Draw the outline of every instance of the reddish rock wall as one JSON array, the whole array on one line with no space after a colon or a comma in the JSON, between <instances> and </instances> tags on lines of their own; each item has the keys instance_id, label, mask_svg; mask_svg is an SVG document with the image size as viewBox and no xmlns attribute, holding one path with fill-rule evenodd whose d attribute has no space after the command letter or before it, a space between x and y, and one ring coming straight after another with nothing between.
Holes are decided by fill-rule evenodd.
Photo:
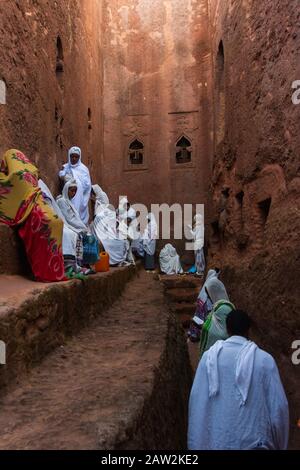
<instances>
[{"instance_id":1,"label":"reddish rock wall","mask_svg":"<svg viewBox=\"0 0 300 470\"><path fill-rule=\"evenodd\" d=\"M126 1L105 1L105 94L104 101L105 121L103 173L103 187L111 194L114 204L120 194L126 194L132 202L150 203L205 203L206 199L210 170L211 144L211 95L210 91L211 79L207 0L189 1L134 0ZM190 162L176 164L176 143L184 135L191 144L192 157ZM128 155L129 146L137 138L144 146L144 159L142 164L131 164Z\"/></svg>"},{"instance_id":2,"label":"reddish rock wall","mask_svg":"<svg viewBox=\"0 0 300 470\"><path fill-rule=\"evenodd\" d=\"M260 344L272 352L278 360L290 402L292 431L291 447L299 447L300 437L296 424L299 414L299 394L296 384L300 377L300 368L291 364L291 342L300 338L299 315L299 285L300 265L299 261L300 199L299 169L300 135L298 130L300 114L300 107L292 104L292 82L300 78L300 15L298 2L284 0L276 1L244 2L209 0L212 42L214 89L214 164L211 190L213 203L211 207L210 259L212 263L219 263L223 266L225 281L236 304L250 311L257 322L256 337Z\"/></svg>"},{"instance_id":3,"label":"reddish rock wall","mask_svg":"<svg viewBox=\"0 0 300 470\"><path fill-rule=\"evenodd\" d=\"M6 83L6 104L0 104L0 154L9 148L19 148L38 165L41 176L56 194L60 186L57 175L62 164L67 161L67 150L72 145L79 145L82 149L84 163L88 165L95 181L99 181L101 176L101 168L100 164L103 144L103 122L102 105L103 87L102 60L102 1L94 0L66 0L57 2L40 0L0 0L0 46L2 53L0 69L0 79ZM20 256L10 238L11 231L1 227L0 234L1 253L0 272L15 274L23 271L22 265L19 261Z\"/></svg>"},{"instance_id":4,"label":"reddish rock wall","mask_svg":"<svg viewBox=\"0 0 300 470\"><path fill-rule=\"evenodd\" d=\"M118 268L111 273L101 274L86 281L87 293L77 280L73 285L61 286L56 293L53 286L42 293L45 314L49 314L48 325L44 318L36 317L34 296L28 299L27 306L21 306L5 320L19 335L23 348L19 350L10 342L9 371L18 375L0 397L1 409L0 418L1 436L0 449L38 449L167 450L186 450L188 399L192 378L192 372L189 362L186 339L179 324L169 310L158 282L144 271L129 284L120 299L108 308L111 301L116 299L130 276L129 268ZM50 345L58 347L25 375L20 375L22 362L43 358L38 354ZM72 307L72 311L62 310L60 303L68 301ZM54 297L53 314L49 311L51 291ZM58 330L55 325L54 317L61 319ZM83 289L87 296L82 309ZM73 338L68 337L70 332L76 333ZM80 331L76 328L88 324ZM17 368L13 368L18 357Z\"/></svg>"},{"instance_id":5,"label":"reddish rock wall","mask_svg":"<svg viewBox=\"0 0 300 470\"><path fill-rule=\"evenodd\" d=\"M99 164L102 148L102 1L94 0L66 0L55 2L48 0L0 0L0 46L2 53L0 72L0 79L5 81L7 88L7 105L0 105L0 149L1 153L8 148L19 148L38 165L42 176L53 190L57 187L57 173L62 163L66 161L67 149L72 145L82 146L83 160L92 170L95 179L99 179L101 172ZM56 73L58 36L60 38L63 52L59 51L59 70L63 65L63 70ZM88 129L90 119L92 128Z\"/></svg>"}]
</instances>

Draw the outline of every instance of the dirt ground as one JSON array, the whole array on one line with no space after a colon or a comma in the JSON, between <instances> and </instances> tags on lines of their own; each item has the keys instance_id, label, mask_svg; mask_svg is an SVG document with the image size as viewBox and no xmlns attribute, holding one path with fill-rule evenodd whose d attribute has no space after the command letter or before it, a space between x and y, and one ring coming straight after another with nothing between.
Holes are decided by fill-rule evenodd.
<instances>
[{"instance_id":1,"label":"dirt ground","mask_svg":"<svg viewBox=\"0 0 300 470\"><path fill-rule=\"evenodd\" d=\"M53 352L23 380L10 388L0 402L1 449L106 449L115 448L119 445L126 449L130 436L126 434L134 421L133 435L138 433L138 423L142 409L155 388L157 371L164 365L163 353L166 340L170 330L168 320L169 315L159 283L153 279L153 275L143 272L134 281L130 282L123 296L102 316L75 338ZM174 354L182 357L183 361L178 367L188 370L188 359L173 346ZM182 401L186 401L190 383L185 385L183 378L180 388L186 389L186 395ZM183 417L177 416L177 420L184 430ZM178 395L178 390L172 389L170 393ZM175 370L173 375L178 377L179 370ZM164 364L167 368L172 369L171 364ZM170 360L175 361L169 352ZM148 434L155 432L152 428Z\"/></svg>"}]
</instances>

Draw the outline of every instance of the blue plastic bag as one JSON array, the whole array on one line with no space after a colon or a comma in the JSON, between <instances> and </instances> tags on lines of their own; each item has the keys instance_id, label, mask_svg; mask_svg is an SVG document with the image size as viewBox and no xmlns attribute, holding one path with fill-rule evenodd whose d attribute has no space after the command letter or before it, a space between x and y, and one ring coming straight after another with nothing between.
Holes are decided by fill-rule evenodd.
<instances>
[{"instance_id":1,"label":"blue plastic bag","mask_svg":"<svg viewBox=\"0 0 300 470\"><path fill-rule=\"evenodd\" d=\"M193 274L195 274L197 271L197 269L195 265L191 267L188 271L188 273Z\"/></svg>"},{"instance_id":2,"label":"blue plastic bag","mask_svg":"<svg viewBox=\"0 0 300 470\"><path fill-rule=\"evenodd\" d=\"M83 263L84 265L88 265L95 264L99 259L99 243L97 239L96 239L94 235L90 235L86 234L83 237Z\"/></svg>"}]
</instances>

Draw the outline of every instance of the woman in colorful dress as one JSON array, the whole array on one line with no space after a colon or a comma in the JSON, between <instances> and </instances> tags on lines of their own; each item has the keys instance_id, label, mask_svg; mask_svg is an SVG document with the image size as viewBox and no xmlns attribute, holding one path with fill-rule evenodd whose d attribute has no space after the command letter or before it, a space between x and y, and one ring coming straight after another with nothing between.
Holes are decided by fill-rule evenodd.
<instances>
[{"instance_id":1,"label":"woman in colorful dress","mask_svg":"<svg viewBox=\"0 0 300 470\"><path fill-rule=\"evenodd\" d=\"M236 308L230 301L224 284L216 277L211 277L206 284L206 291L208 298L213 305L213 309L207 318L202 328L202 331L200 345L200 359L204 353L219 340L226 340L229 336L227 331L226 322L227 317L230 312Z\"/></svg>"},{"instance_id":2,"label":"woman in colorful dress","mask_svg":"<svg viewBox=\"0 0 300 470\"><path fill-rule=\"evenodd\" d=\"M191 322L190 328L188 332L188 336L191 342L199 342L200 340L202 327L213 307L212 303L209 298L207 294L206 288L210 279L219 277L220 271L217 267L208 271L207 275L206 280L201 289L197 299L197 305L195 314Z\"/></svg>"},{"instance_id":3,"label":"woman in colorful dress","mask_svg":"<svg viewBox=\"0 0 300 470\"><path fill-rule=\"evenodd\" d=\"M64 263L62 251L62 243L63 223L44 199L41 190L38 185L38 170L23 153L14 149L6 152L2 157L0 171L0 222L18 230L19 235L23 241L30 266L36 280L43 282L52 282L64 280Z\"/></svg>"}]
</instances>

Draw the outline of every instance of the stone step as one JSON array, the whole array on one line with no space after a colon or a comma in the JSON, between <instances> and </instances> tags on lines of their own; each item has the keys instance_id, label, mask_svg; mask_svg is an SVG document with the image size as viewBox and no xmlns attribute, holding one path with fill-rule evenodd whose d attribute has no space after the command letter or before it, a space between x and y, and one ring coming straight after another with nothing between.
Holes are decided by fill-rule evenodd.
<instances>
[{"instance_id":1,"label":"stone step","mask_svg":"<svg viewBox=\"0 0 300 470\"><path fill-rule=\"evenodd\" d=\"M185 329L189 328L192 316L193 315L184 314L180 314L179 313L178 318L183 328Z\"/></svg>"},{"instance_id":2,"label":"stone step","mask_svg":"<svg viewBox=\"0 0 300 470\"><path fill-rule=\"evenodd\" d=\"M196 309L196 303L189 303L184 302L180 303L175 303L171 304L172 311L176 314L181 315L189 315L191 318L194 314Z\"/></svg>"},{"instance_id":3,"label":"stone step","mask_svg":"<svg viewBox=\"0 0 300 470\"><path fill-rule=\"evenodd\" d=\"M169 289L165 291L166 296L169 301L177 303L189 303L193 304L196 302L199 292L199 290L194 288L178 288L174 289Z\"/></svg>"},{"instance_id":4,"label":"stone step","mask_svg":"<svg viewBox=\"0 0 300 470\"><path fill-rule=\"evenodd\" d=\"M187 343L180 326L168 309L162 290L153 275L141 271L139 276L128 285L121 298L77 335L47 356L43 361L23 377L18 376L18 384L1 396L0 423L1 435L0 450L26 449L31 450L90 450L151 449L180 450L186 447L186 407L192 383L192 372L188 358ZM83 285L77 280L78 288L65 286L66 308L70 307L69 316L77 315L73 307L79 301L69 291L78 289L83 302L80 306L83 315L88 315L91 299L94 294L95 309L101 307L100 303L107 291L114 292L114 285L121 282L117 275L129 273L127 268L117 268L111 277L112 283L99 285L100 274ZM94 282L94 293L86 287ZM58 316L54 321L61 327ZM103 274L103 280L110 276Z\"/></svg>"},{"instance_id":5,"label":"stone step","mask_svg":"<svg viewBox=\"0 0 300 470\"><path fill-rule=\"evenodd\" d=\"M1 365L0 384L0 391L23 372L40 362L46 355L66 341L66 339L76 334L90 323L94 318L102 315L113 302L119 298L128 282L135 276L140 265L135 267L112 268L109 272L89 276L85 281L75 280L58 283L40 283L32 281L22 276L12 275L0 275L0 340L6 344L6 365Z\"/></svg>"},{"instance_id":6,"label":"stone step","mask_svg":"<svg viewBox=\"0 0 300 470\"><path fill-rule=\"evenodd\" d=\"M191 275L173 275L175 276L169 275L160 275L160 280L162 283L165 289L189 288L194 288L198 289L198 293L203 284L203 279L197 276Z\"/></svg>"},{"instance_id":7,"label":"stone step","mask_svg":"<svg viewBox=\"0 0 300 470\"><path fill-rule=\"evenodd\" d=\"M7 226L0 224L0 274L15 275L22 275L30 273L30 269L27 262L24 248L20 239L18 236L16 231Z\"/></svg>"}]
</instances>

